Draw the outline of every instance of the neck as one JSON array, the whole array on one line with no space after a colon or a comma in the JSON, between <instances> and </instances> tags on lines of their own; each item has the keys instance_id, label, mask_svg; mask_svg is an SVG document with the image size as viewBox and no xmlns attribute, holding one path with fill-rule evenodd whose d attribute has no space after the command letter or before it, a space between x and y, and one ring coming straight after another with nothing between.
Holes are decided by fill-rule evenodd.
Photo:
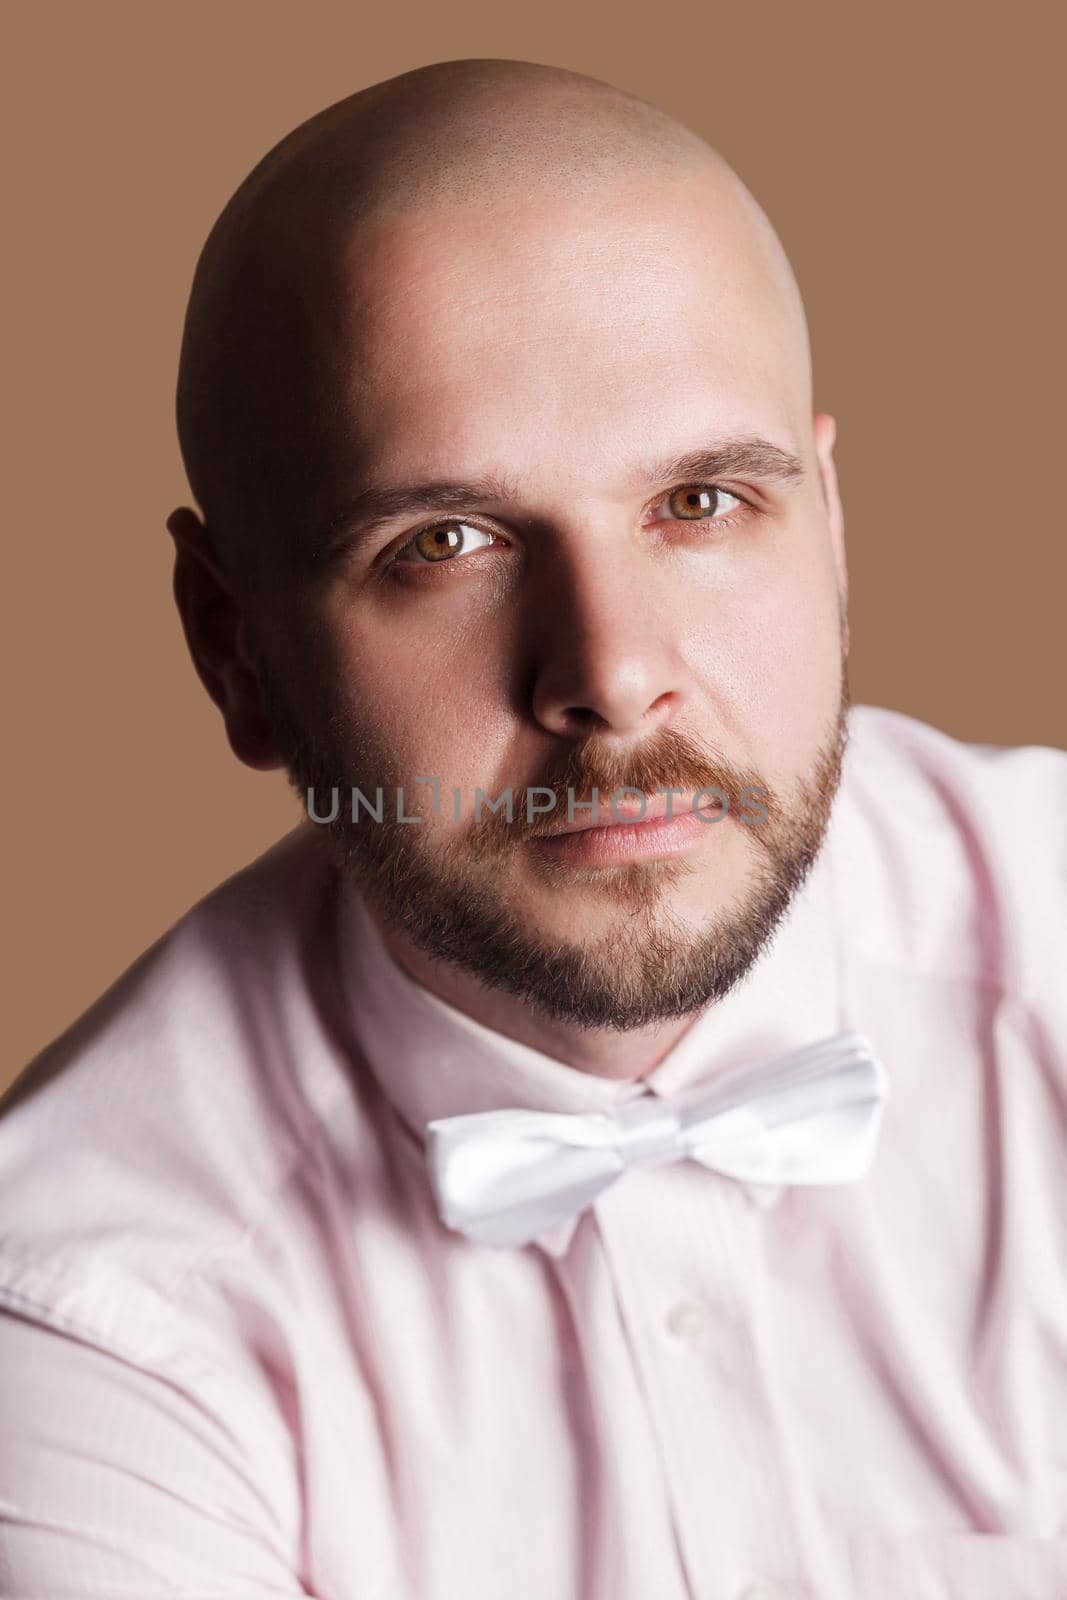
<instances>
[{"instance_id":1,"label":"neck","mask_svg":"<svg viewBox=\"0 0 1067 1600\"><path fill-rule=\"evenodd\" d=\"M696 1014L625 1032L610 1029L586 1029L543 1015L521 999L502 990L492 989L450 964L432 959L396 930L380 928L382 939L393 960L416 982L443 1001L500 1034L589 1075L620 1080L642 1079L655 1069L696 1020Z\"/></svg>"}]
</instances>

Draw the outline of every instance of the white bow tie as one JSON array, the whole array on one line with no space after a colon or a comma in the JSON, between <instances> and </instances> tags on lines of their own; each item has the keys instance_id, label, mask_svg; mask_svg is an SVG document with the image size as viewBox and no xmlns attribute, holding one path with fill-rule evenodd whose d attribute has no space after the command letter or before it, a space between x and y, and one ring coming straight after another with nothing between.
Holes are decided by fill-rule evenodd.
<instances>
[{"instance_id":1,"label":"white bow tie","mask_svg":"<svg viewBox=\"0 0 1067 1600\"><path fill-rule=\"evenodd\" d=\"M659 1165L690 1158L728 1177L753 1182L816 1185L852 1182L864 1176L874 1159L883 1107L890 1091L887 1073L864 1034L847 1031L765 1062L726 1073L682 1097L663 1098L648 1092L614 1112L560 1113L508 1109L436 1119L426 1126L431 1183L443 1222L477 1242L498 1247L525 1245L549 1228L585 1210L630 1165Z\"/></svg>"}]
</instances>

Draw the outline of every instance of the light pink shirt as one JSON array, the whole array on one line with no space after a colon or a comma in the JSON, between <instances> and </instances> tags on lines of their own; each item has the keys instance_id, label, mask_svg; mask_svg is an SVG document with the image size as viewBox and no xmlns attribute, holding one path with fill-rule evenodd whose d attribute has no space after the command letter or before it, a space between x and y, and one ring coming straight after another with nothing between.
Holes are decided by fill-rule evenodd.
<instances>
[{"instance_id":1,"label":"light pink shirt","mask_svg":"<svg viewBox=\"0 0 1067 1600\"><path fill-rule=\"evenodd\" d=\"M34 1065L35 1092L15 1097L0 1120L0 1592L12 1600L215 1600L301 1594L347 1600L1064 1600L1067 1582L1067 754L1050 748L969 746L897 712L857 706L827 844L788 918L743 985L698 1019L646 1083L662 1093L851 1027L870 1038L892 1079L875 1166L861 1183L823 1188L745 1185L690 1162L626 1171L580 1219L521 1249L478 1247L438 1221L418 1134L432 1117L510 1106L569 1111L614 1107L646 1086L593 1078L488 1030L417 986L389 958L357 896L341 889L307 822L192 911Z\"/></svg>"}]
</instances>

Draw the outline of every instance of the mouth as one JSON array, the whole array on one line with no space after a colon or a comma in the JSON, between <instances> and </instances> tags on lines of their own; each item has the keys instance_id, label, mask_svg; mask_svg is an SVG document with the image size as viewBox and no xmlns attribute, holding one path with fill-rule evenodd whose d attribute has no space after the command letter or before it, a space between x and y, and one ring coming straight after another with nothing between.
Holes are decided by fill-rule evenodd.
<instances>
[{"instance_id":1,"label":"mouth","mask_svg":"<svg viewBox=\"0 0 1067 1600\"><path fill-rule=\"evenodd\" d=\"M554 829L530 840L530 847L543 858L560 864L613 866L636 860L676 855L693 848L709 835L720 831L717 826L729 812L719 801L696 809L675 803L670 818L666 813L665 797L657 796L655 802L656 815L640 817L638 806L634 805L632 817L603 824L586 818Z\"/></svg>"},{"instance_id":2,"label":"mouth","mask_svg":"<svg viewBox=\"0 0 1067 1600\"><path fill-rule=\"evenodd\" d=\"M672 823L689 816L714 817L723 811L722 802L714 801L693 811L692 796L676 795L669 797L658 794L646 797L643 811L638 801L628 797L626 804L616 803L613 810L609 800L600 802L595 821L592 811L580 819L544 830L533 837L537 839L554 839L586 832L606 832L619 828L636 831L664 822ZM668 799L672 815L668 816Z\"/></svg>"}]
</instances>

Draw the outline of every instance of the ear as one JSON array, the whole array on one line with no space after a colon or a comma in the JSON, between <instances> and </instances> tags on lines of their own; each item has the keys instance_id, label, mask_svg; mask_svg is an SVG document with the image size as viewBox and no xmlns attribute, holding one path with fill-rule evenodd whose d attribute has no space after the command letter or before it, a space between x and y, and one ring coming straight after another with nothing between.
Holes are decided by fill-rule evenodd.
<instances>
[{"instance_id":1,"label":"ear","mask_svg":"<svg viewBox=\"0 0 1067 1600\"><path fill-rule=\"evenodd\" d=\"M199 677L223 716L231 748L243 763L259 771L283 767L248 641L248 620L224 572L208 528L188 506L172 511L166 523L176 547L173 588L187 644Z\"/></svg>"},{"instance_id":2,"label":"ear","mask_svg":"<svg viewBox=\"0 0 1067 1600\"><path fill-rule=\"evenodd\" d=\"M844 533L844 521L833 455L836 438L836 419L827 413L816 413L813 417L813 432L816 456L827 514L837 576L842 616L846 619L844 624L846 648L848 643L847 606L848 594L848 580Z\"/></svg>"}]
</instances>

